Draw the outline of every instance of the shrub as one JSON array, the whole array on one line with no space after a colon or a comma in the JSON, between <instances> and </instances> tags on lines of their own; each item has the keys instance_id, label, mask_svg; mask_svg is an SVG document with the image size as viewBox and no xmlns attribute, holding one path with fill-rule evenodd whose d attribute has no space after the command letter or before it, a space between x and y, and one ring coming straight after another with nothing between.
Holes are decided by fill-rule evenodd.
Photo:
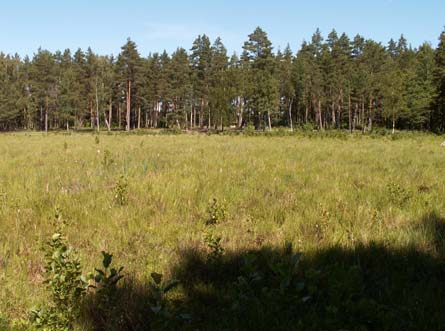
<instances>
[{"instance_id":1,"label":"shrub","mask_svg":"<svg viewBox=\"0 0 445 331\"><path fill-rule=\"evenodd\" d=\"M118 298L117 299L118 282L124 277L122 273L124 267L116 268L111 267L113 255L102 250L102 268L96 268L94 273L88 275L88 279L93 283L87 287L93 292L90 292L93 297L91 302L94 307L94 312L96 323L95 327L98 328L108 325L117 325L120 317L119 311L116 311Z\"/></svg>"},{"instance_id":2,"label":"shrub","mask_svg":"<svg viewBox=\"0 0 445 331\"><path fill-rule=\"evenodd\" d=\"M44 281L50 294L50 300L46 307L31 310L31 319L34 325L38 328L42 328L46 331L65 331L72 330L75 320L79 317L80 311L80 302L85 293L87 283L87 279L82 276L82 268L80 260L74 250L66 244L66 240L62 233L54 233L52 236L45 249L45 266Z\"/></svg>"},{"instance_id":3,"label":"shrub","mask_svg":"<svg viewBox=\"0 0 445 331\"><path fill-rule=\"evenodd\" d=\"M127 179L125 175L121 175L113 190L114 196L114 202L119 205L122 206L126 205L128 202L128 183Z\"/></svg>"},{"instance_id":4,"label":"shrub","mask_svg":"<svg viewBox=\"0 0 445 331\"><path fill-rule=\"evenodd\" d=\"M225 208L222 204L221 205L215 197L209 205L207 209L208 216L205 222L206 229L204 231L203 239L209 251L208 257L209 261L217 261L223 256L224 250L221 244L222 237L216 233L214 226L226 220L227 217Z\"/></svg>"},{"instance_id":5,"label":"shrub","mask_svg":"<svg viewBox=\"0 0 445 331\"><path fill-rule=\"evenodd\" d=\"M204 234L204 241L207 246L209 250L209 253L208 257L209 261L216 261L221 258L224 252L224 248L223 248L221 243L222 237L213 233L210 231Z\"/></svg>"},{"instance_id":6,"label":"shrub","mask_svg":"<svg viewBox=\"0 0 445 331\"><path fill-rule=\"evenodd\" d=\"M102 164L104 168L108 168L112 166L114 164L114 160L113 160L111 152L107 149L105 149L103 155L103 157Z\"/></svg>"},{"instance_id":7,"label":"shrub","mask_svg":"<svg viewBox=\"0 0 445 331\"><path fill-rule=\"evenodd\" d=\"M206 221L206 225L214 225L218 223L226 221L227 215L225 208L225 206L219 202L215 197L210 203L207 209L208 217Z\"/></svg>"},{"instance_id":8,"label":"shrub","mask_svg":"<svg viewBox=\"0 0 445 331\"><path fill-rule=\"evenodd\" d=\"M393 182L388 184L388 192L390 201L395 204L401 207L405 206L407 202L411 199L412 195L412 192L400 186L399 184Z\"/></svg>"}]
</instances>

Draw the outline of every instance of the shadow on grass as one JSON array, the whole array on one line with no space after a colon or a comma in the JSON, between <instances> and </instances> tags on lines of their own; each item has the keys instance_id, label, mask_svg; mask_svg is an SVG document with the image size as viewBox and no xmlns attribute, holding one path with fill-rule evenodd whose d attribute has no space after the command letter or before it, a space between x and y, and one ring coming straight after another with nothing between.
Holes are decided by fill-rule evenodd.
<instances>
[{"instance_id":1,"label":"shadow on grass","mask_svg":"<svg viewBox=\"0 0 445 331\"><path fill-rule=\"evenodd\" d=\"M350 249L335 247L323 249L300 256L293 252L290 244L282 248L266 247L256 250L227 252L220 258L209 259L205 253L194 248L181 251L179 262L171 267L171 275L181 281L180 286L163 300L161 313L153 311L153 292L148 283L127 282L117 293L113 318L98 315L92 300L86 310L87 324L94 325L96 330L156 330L161 329L184 330L445 330L445 269L444 250L445 219L433 213L423 218L418 226L430 233L435 252L425 253L411 247L391 249L379 244L360 245Z\"/></svg>"}]
</instances>

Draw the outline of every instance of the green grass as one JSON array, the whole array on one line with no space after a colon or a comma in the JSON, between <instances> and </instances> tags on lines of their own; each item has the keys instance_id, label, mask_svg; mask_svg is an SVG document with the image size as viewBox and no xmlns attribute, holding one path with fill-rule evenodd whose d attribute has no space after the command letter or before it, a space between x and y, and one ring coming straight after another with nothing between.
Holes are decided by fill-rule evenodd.
<instances>
[{"instance_id":1,"label":"green grass","mask_svg":"<svg viewBox=\"0 0 445 331\"><path fill-rule=\"evenodd\" d=\"M296 135L287 137L195 135L151 135L101 134L98 141L90 134L22 134L0 134L0 323L25 317L31 307L45 302L45 291L42 282L43 254L40 249L55 229L50 225L57 206L68 223L65 229L69 241L80 254L87 271L100 264L100 250L114 253L114 264L124 266L127 277L143 283L154 270L174 276L182 274L191 281L190 270L179 270L185 261L184 252L190 251L201 252L207 249L202 239L209 203L215 198L224 206L228 218L216 227L227 256L227 268L245 252L261 251L264 247L278 250L289 242L294 251L303 252L302 265L318 269L338 258L349 266L367 264L392 282L412 285L427 281L428 277L403 281L403 275L418 275L418 267L426 263L425 271L435 273L437 268L443 271L444 248L443 239L445 208L445 148L439 146L443 138L431 135L412 135L395 140L390 137L348 136L337 138ZM123 205L115 203L115 187L122 174L126 177L128 202ZM216 323L218 303L207 319L193 322L204 330L211 325L220 330L230 326ZM419 290L407 288L378 298L400 305L406 292ZM409 303L403 316L416 316L418 323L432 320L432 316L415 314L417 305ZM414 271L406 271L407 265L402 263L400 270L391 269L401 256L413 260ZM202 302L194 292L189 308L198 315ZM222 296L230 284L215 285L214 295ZM175 300L180 301L188 295L185 287L174 292ZM442 287L430 290L432 294L445 292L441 276L435 284ZM432 323L443 323L442 311L437 311ZM435 298L424 297L425 307L433 306ZM344 277L327 268L338 280ZM204 284L210 287L212 279L207 279ZM366 288L369 280L365 277L362 281ZM229 271L226 278L235 281ZM357 256L366 260L357 262Z\"/></svg>"}]
</instances>

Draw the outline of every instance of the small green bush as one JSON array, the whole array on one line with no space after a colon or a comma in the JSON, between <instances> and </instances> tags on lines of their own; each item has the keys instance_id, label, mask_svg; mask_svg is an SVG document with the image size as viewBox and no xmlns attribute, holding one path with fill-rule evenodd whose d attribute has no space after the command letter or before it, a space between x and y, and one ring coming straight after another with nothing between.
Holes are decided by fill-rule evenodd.
<instances>
[{"instance_id":1,"label":"small green bush","mask_svg":"<svg viewBox=\"0 0 445 331\"><path fill-rule=\"evenodd\" d=\"M87 279L82 276L82 268L80 260L75 251L69 247L63 234L61 232L53 234L45 249L45 266L44 281L50 294L49 303L43 308L33 309L31 312L31 318L32 322L37 328L41 328L46 331L68 331L73 329L74 323L80 314L80 301L85 294L87 283Z\"/></svg>"},{"instance_id":2,"label":"small green bush","mask_svg":"<svg viewBox=\"0 0 445 331\"><path fill-rule=\"evenodd\" d=\"M122 206L126 205L128 202L128 181L126 176L125 175L121 175L114 188L113 192L114 202L119 205Z\"/></svg>"}]
</instances>

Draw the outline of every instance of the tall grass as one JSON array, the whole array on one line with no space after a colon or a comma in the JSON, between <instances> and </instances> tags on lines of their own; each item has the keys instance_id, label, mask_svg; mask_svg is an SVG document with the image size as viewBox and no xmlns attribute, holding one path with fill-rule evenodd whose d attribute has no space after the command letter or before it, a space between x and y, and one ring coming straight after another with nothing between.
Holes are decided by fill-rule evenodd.
<instances>
[{"instance_id":1,"label":"tall grass","mask_svg":"<svg viewBox=\"0 0 445 331\"><path fill-rule=\"evenodd\" d=\"M425 221L425 215L445 216L445 149L440 147L441 137L425 135L412 135L398 139L387 137L356 137L347 135L338 139L330 137L323 138L300 135L277 137L258 136L180 135L101 135L99 140L88 134L52 134L25 133L0 135L0 323L24 317L30 308L45 301L42 283L43 267L41 247L53 230L49 221L58 207L66 220L65 232L70 242L78 251L87 269L100 264L98 251L112 251L117 265L125 265L125 272L135 280L148 279L153 270L170 271L170 266L181 259L181 251L191 248L206 249L202 234L209 204L215 199L224 202L226 219L217 225L222 245L227 252L234 252L292 244L294 250L310 256L318 251L334 247L348 249L371 243L395 250L413 246L417 251L440 257L443 252L435 225Z\"/></svg>"}]
</instances>

